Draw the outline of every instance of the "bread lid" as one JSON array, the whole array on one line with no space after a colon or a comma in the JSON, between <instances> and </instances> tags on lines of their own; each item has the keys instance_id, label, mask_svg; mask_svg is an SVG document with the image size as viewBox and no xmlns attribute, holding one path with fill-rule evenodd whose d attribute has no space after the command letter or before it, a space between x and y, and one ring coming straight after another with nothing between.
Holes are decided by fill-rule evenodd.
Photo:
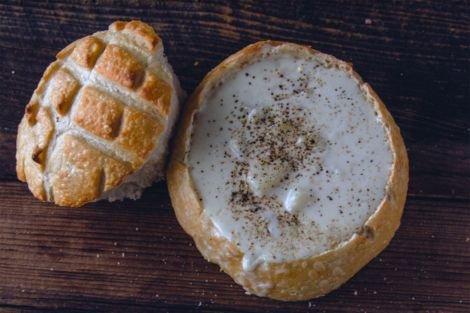
<instances>
[{"instance_id":1,"label":"bread lid","mask_svg":"<svg viewBox=\"0 0 470 313\"><path fill-rule=\"evenodd\" d=\"M327 292L346 280L387 244L399 224L407 186L407 162L405 149L397 127L382 103L369 86L363 82L348 64L304 46L267 41L251 45L230 57L208 74L191 98L177 142L169 174L170 193L180 223L193 237L204 256L217 263L248 291L284 300L311 298ZM324 264L323 257L334 263Z\"/></svg>"},{"instance_id":2,"label":"bread lid","mask_svg":"<svg viewBox=\"0 0 470 313\"><path fill-rule=\"evenodd\" d=\"M177 81L163 54L163 46L159 37L149 25L139 21L113 23L108 30L77 40L58 53L57 58L46 70L28 105L18 130L17 149L17 174L19 179L27 182L30 189L37 198L54 202L59 205L76 206L105 197L140 170L150 159L152 164L154 172L161 172L166 144L178 108ZM148 186L158 174L151 174L139 183Z\"/></svg>"}]
</instances>

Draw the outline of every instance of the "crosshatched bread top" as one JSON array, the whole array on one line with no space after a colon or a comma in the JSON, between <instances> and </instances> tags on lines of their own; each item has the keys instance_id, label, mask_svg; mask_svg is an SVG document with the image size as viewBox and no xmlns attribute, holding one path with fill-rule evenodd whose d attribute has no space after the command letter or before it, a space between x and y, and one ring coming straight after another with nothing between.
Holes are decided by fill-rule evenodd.
<instances>
[{"instance_id":1,"label":"crosshatched bread top","mask_svg":"<svg viewBox=\"0 0 470 313\"><path fill-rule=\"evenodd\" d=\"M58 53L57 58L46 70L25 110L25 114L19 126L17 141L17 174L19 179L26 182L34 196L44 201L52 201L59 205L78 206L102 198L115 199L139 197L142 190L162 175L162 171L167 143L178 109L179 83L164 55L162 42L151 26L139 21L123 22L119 21L110 25L109 29L75 41Z\"/></svg>"}]
</instances>

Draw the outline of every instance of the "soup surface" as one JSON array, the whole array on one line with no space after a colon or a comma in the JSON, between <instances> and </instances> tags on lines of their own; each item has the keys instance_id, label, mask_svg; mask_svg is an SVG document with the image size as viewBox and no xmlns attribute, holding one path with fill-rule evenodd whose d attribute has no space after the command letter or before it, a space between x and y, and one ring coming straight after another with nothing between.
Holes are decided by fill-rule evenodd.
<instances>
[{"instance_id":1,"label":"soup surface","mask_svg":"<svg viewBox=\"0 0 470 313\"><path fill-rule=\"evenodd\" d=\"M244 253L243 266L245 270L253 269L262 262L282 262L320 254L351 238L375 211L382 201L390 174L393 157L385 128L381 119L354 78L344 71L326 64L319 58L302 59L292 55L271 53L247 65L226 79L206 99L195 117L188 159L192 178L206 212L221 235L233 242Z\"/></svg>"}]
</instances>

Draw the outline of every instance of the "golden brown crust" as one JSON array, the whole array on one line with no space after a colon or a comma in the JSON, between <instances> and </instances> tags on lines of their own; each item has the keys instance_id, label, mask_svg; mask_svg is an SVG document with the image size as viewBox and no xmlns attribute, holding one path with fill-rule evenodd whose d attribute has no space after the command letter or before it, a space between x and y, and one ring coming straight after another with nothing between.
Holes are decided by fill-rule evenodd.
<instances>
[{"instance_id":1,"label":"golden brown crust","mask_svg":"<svg viewBox=\"0 0 470 313\"><path fill-rule=\"evenodd\" d=\"M187 103L182 122L176 139L170 164L167 172L168 186L172 202L178 221L187 233L192 236L199 250L207 260L216 263L238 283L242 285L249 293L286 301L304 300L321 296L337 288L351 277L381 251L385 248L399 226L406 197L408 182L408 160L404 144L398 128L383 103L370 87L362 81L349 64L318 52L309 47L279 42L266 41L253 44L226 59L208 74L200 84ZM367 95L384 121L394 156L392 171L386 190L386 195L376 212L368 220L363 227L363 231L353 235L350 240L322 254L305 259L281 263L270 263L259 266L251 272L244 271L242 267L243 253L232 243L218 235L211 221L206 215L193 184L189 169L185 162L186 155L189 147L194 115L210 90L225 76L241 67L263 53L263 49L271 49L277 46L281 51L307 56L315 55L325 59L325 62L343 69L353 75Z\"/></svg>"},{"instance_id":2,"label":"golden brown crust","mask_svg":"<svg viewBox=\"0 0 470 313\"><path fill-rule=\"evenodd\" d=\"M109 79L127 88L133 89L139 85L143 74L143 67L137 59L131 55L131 53L122 48L112 44L110 44L105 49L97 63L95 69L99 73Z\"/></svg>"},{"instance_id":3,"label":"golden brown crust","mask_svg":"<svg viewBox=\"0 0 470 313\"><path fill-rule=\"evenodd\" d=\"M74 41L68 45L56 54L56 58L59 60L65 59L67 57L72 53L75 48L78 41Z\"/></svg>"},{"instance_id":4,"label":"golden brown crust","mask_svg":"<svg viewBox=\"0 0 470 313\"><path fill-rule=\"evenodd\" d=\"M126 150L135 154L138 160L144 159L153 148L154 150L156 138L160 136L163 130L164 126L147 114L126 106L112 97L103 92L91 87L85 87L80 98L76 112L73 119L76 124L89 132L106 140L114 140L115 143Z\"/></svg>"},{"instance_id":5,"label":"golden brown crust","mask_svg":"<svg viewBox=\"0 0 470 313\"><path fill-rule=\"evenodd\" d=\"M48 66L43 75L34 93L39 95L42 94L45 90L47 84L51 78L54 73L61 67L60 62L56 61L55 61Z\"/></svg>"},{"instance_id":6,"label":"golden brown crust","mask_svg":"<svg viewBox=\"0 0 470 313\"><path fill-rule=\"evenodd\" d=\"M156 108L162 117L167 117L169 113L171 105L171 100L172 88L168 83L151 72L147 72L142 85L139 89L139 94L142 98L151 102Z\"/></svg>"},{"instance_id":7,"label":"golden brown crust","mask_svg":"<svg viewBox=\"0 0 470 313\"><path fill-rule=\"evenodd\" d=\"M51 168L50 183L52 187L52 193L54 201L60 205L76 206L82 203L91 201L97 198L104 191L106 191L120 183L131 171L131 166L124 162L119 161L107 156L100 151L92 147L83 140L69 135L65 135L59 139L59 142L51 157Z\"/></svg>"},{"instance_id":8,"label":"golden brown crust","mask_svg":"<svg viewBox=\"0 0 470 313\"><path fill-rule=\"evenodd\" d=\"M34 108L35 113L28 114L32 109L27 109L27 113L21 122L18 129L17 148L16 158L17 160L16 169L18 178L22 181L27 181L29 188L35 197L41 200L46 200L46 194L43 186L44 178L42 174L44 169L48 146L51 140L54 130L54 126L51 114L48 108L39 107L36 101L32 100L28 106L30 108ZM34 114L34 123L30 124L31 114Z\"/></svg>"},{"instance_id":9,"label":"golden brown crust","mask_svg":"<svg viewBox=\"0 0 470 313\"><path fill-rule=\"evenodd\" d=\"M138 111L126 108L124 112L122 125L120 133L116 140L117 143L124 148L134 152L138 158L144 158L154 148L156 137L159 137L163 130L163 125L160 124L147 115Z\"/></svg>"},{"instance_id":10,"label":"golden brown crust","mask_svg":"<svg viewBox=\"0 0 470 313\"><path fill-rule=\"evenodd\" d=\"M113 98L105 93L98 90L92 87L85 87L77 105L77 109L73 119L76 124L93 134L108 140L115 138L118 134L121 122L123 110L123 105Z\"/></svg>"},{"instance_id":11,"label":"golden brown crust","mask_svg":"<svg viewBox=\"0 0 470 313\"><path fill-rule=\"evenodd\" d=\"M30 126L34 126L35 125L37 121L36 117L39 109L40 108L40 104L37 99L31 99L29 103L27 105L25 109L25 117L27 121Z\"/></svg>"},{"instance_id":12,"label":"golden brown crust","mask_svg":"<svg viewBox=\"0 0 470 313\"><path fill-rule=\"evenodd\" d=\"M104 50L105 44L101 40L97 38L92 36L88 36L78 41L74 46L73 51L70 58L77 64L81 66L89 69L93 68L98 58Z\"/></svg>"},{"instance_id":13,"label":"golden brown crust","mask_svg":"<svg viewBox=\"0 0 470 313\"><path fill-rule=\"evenodd\" d=\"M34 162L38 164L43 168L45 164L45 156L46 150L51 140L54 130L54 125L50 111L46 108L41 107L38 111L36 118L37 121L34 128L34 133L36 140L36 144L33 148L33 152L31 158Z\"/></svg>"},{"instance_id":14,"label":"golden brown crust","mask_svg":"<svg viewBox=\"0 0 470 313\"><path fill-rule=\"evenodd\" d=\"M80 87L79 83L68 70L64 69L59 69L53 76L50 83L51 87L50 86L49 99L46 100L55 108L57 113L62 116L66 114L68 111L76 94Z\"/></svg>"},{"instance_id":15,"label":"golden brown crust","mask_svg":"<svg viewBox=\"0 0 470 313\"><path fill-rule=\"evenodd\" d=\"M133 21L127 22L117 21L110 25L109 29L113 31L117 31L127 35L129 39L133 41L138 45L150 51L153 51L161 40L152 27L146 24L139 21Z\"/></svg>"},{"instance_id":16,"label":"golden brown crust","mask_svg":"<svg viewBox=\"0 0 470 313\"><path fill-rule=\"evenodd\" d=\"M163 49L158 37L151 27L139 21L118 22L110 31L99 32L73 42L57 54L57 60L46 69L25 111L24 117L18 128L16 163L17 177L26 182L33 194L39 199L53 201L60 205L79 206L99 198L103 193L120 185L125 178L141 168L156 148L160 137L167 127L167 117L174 104L171 97L176 93L172 75L164 82L160 77L167 74L166 63L161 62L159 49Z\"/></svg>"}]
</instances>

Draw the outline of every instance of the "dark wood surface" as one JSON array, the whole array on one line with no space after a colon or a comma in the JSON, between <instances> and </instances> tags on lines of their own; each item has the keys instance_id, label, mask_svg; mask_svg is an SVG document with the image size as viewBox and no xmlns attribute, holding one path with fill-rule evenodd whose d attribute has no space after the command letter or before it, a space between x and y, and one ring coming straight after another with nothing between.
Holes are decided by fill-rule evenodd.
<instances>
[{"instance_id":1,"label":"dark wood surface","mask_svg":"<svg viewBox=\"0 0 470 313\"><path fill-rule=\"evenodd\" d=\"M152 3L96 1L24 2L0 2L0 310L132 311L263 312L426 312L470 312L470 3L466 1L385 2L381 1L328 1L304 2L176 2ZM61 208L35 201L25 185L16 180L14 165L16 127L23 113L24 107L43 72L58 50L77 38L104 29L115 19L142 19L155 27L163 38L168 56L186 91L190 92L208 71L227 56L252 42L267 38L304 43L353 63L358 72L373 86L388 106L401 129L408 148L411 165L411 183L402 225L389 247L340 289L320 299L305 302L285 303L249 296L216 266L203 260L190 239L177 224L164 183L159 183L148 189L141 200L116 203L99 202L79 209Z\"/></svg>"}]
</instances>

